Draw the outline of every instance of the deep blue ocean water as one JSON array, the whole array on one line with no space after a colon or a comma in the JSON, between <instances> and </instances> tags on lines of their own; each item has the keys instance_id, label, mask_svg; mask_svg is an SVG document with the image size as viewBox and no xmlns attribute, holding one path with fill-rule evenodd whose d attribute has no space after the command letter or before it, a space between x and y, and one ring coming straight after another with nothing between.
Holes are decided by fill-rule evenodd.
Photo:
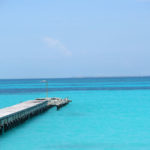
<instances>
[{"instance_id":1,"label":"deep blue ocean water","mask_svg":"<svg viewBox=\"0 0 150 150\"><path fill-rule=\"evenodd\" d=\"M150 77L136 77L134 78L86 78L54 79L47 79L49 82L49 97L63 97L61 98L69 97L73 102L57 111L55 107L27 121L23 124L11 130L10 130L0 137L0 150L149 150L150 148ZM33 99L41 97L45 97L45 84L40 82L43 79L20 79L16 80L0 80L0 108L10 106L19 103L19 102Z\"/></svg>"}]
</instances>

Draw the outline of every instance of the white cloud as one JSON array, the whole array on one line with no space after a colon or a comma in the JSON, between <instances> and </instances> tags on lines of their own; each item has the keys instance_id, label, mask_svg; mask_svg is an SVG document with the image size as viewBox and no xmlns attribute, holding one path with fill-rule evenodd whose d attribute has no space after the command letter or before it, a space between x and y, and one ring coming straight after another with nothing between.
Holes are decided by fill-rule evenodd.
<instances>
[{"instance_id":1,"label":"white cloud","mask_svg":"<svg viewBox=\"0 0 150 150\"><path fill-rule=\"evenodd\" d=\"M54 39L50 37L46 37L45 36L44 41L48 46L48 47L52 48L56 48L63 53L63 54L67 56L71 56L72 54L72 52L67 49L59 40Z\"/></svg>"}]
</instances>

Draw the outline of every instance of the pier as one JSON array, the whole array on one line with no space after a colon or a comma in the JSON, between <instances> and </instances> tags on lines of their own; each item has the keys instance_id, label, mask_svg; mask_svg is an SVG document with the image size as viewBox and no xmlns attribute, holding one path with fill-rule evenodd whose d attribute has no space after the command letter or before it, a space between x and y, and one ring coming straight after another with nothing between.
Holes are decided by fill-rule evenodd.
<instances>
[{"instance_id":1,"label":"pier","mask_svg":"<svg viewBox=\"0 0 150 150\"><path fill-rule=\"evenodd\" d=\"M2 134L8 130L12 128L17 126L18 124L22 123L26 120L27 120L32 117L47 110L48 109L55 106L57 107L57 110L64 106L70 102L72 101L66 98L65 99L57 98L37 98L37 99L24 102L20 103L10 107L5 107L7 108L0 109L0 134Z\"/></svg>"}]
</instances>

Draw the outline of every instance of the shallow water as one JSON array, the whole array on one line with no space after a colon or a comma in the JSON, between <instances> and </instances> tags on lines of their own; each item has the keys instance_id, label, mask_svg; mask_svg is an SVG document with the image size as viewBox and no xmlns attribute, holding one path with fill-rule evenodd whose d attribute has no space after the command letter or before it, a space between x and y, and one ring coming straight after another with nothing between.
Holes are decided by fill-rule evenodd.
<instances>
[{"instance_id":1,"label":"shallow water","mask_svg":"<svg viewBox=\"0 0 150 150\"><path fill-rule=\"evenodd\" d=\"M77 150L140 150L150 150L150 82L150 78L146 77L144 78L100 78L66 79L49 79L49 96L52 97L63 97L61 98L69 97L73 102L57 111L55 107L27 121L23 124L11 130L10 130L0 137L0 150L68 150L72 149ZM20 102L41 97L45 97L45 83L40 83L41 79L27 79L25 80L0 80L0 108L10 106Z\"/></svg>"}]
</instances>

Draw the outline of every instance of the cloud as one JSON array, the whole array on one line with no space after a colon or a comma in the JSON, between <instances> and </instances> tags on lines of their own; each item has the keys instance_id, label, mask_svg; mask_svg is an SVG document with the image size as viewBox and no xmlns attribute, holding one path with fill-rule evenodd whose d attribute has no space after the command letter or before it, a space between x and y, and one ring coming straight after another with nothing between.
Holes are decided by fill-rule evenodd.
<instances>
[{"instance_id":1,"label":"cloud","mask_svg":"<svg viewBox=\"0 0 150 150\"><path fill-rule=\"evenodd\" d=\"M62 53L67 56L71 56L72 54L72 52L67 49L59 40L54 39L50 37L46 37L45 36L44 41L48 46L48 47L52 48L56 48L57 49Z\"/></svg>"}]
</instances>

